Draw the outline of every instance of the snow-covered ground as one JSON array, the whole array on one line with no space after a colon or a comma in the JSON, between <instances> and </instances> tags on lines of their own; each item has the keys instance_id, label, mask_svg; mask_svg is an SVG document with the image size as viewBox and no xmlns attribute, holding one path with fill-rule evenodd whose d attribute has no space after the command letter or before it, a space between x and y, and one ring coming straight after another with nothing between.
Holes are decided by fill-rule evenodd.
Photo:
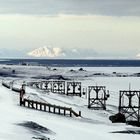
<instances>
[{"instance_id":1,"label":"snow-covered ground","mask_svg":"<svg viewBox=\"0 0 140 140\"><path fill-rule=\"evenodd\" d=\"M137 140L140 138L140 134L132 134L113 133L111 132L124 131L134 131L138 133L140 132L140 128L124 124L113 124L109 121L108 117L118 112L119 94L119 90L128 90L131 82L131 89L140 90L139 86L140 80L139 76L133 75L136 73L140 73L140 68L116 68L110 67L106 68L100 67L86 68L88 67L82 68L86 71L79 71L79 67L69 68L64 67L56 68L50 68L35 66L12 66L0 65L0 75L1 81L4 80L8 82L10 81L14 81L13 86L20 88L23 82L38 81L48 79L52 79L59 78L60 74L64 78L68 80L81 81L83 87L87 87L90 85L101 85L105 86L110 92L110 97L107 102L107 110L92 110L87 108L87 99L83 96L82 98L43 92L44 91L37 90L30 87L26 87L26 97L32 99L50 103L58 105L72 107L76 111L81 111L83 117L73 117L71 118L30 109L19 106L19 94L12 91L0 85L0 140L32 140L44 138L44 140L50 139L51 140L116 140L125 140L123 139Z\"/></svg>"}]
</instances>

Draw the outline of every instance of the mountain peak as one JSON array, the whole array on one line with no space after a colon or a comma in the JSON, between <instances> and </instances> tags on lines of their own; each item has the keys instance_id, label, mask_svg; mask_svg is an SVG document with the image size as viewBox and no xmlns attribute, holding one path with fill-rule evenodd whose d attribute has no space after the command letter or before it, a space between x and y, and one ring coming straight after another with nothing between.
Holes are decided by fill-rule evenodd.
<instances>
[{"instance_id":1,"label":"mountain peak","mask_svg":"<svg viewBox=\"0 0 140 140\"><path fill-rule=\"evenodd\" d=\"M31 51L27 53L28 56L37 57L49 57L53 58L61 56L62 56L66 55L63 53L61 48L56 47L52 48L52 47L43 46L43 47L38 48Z\"/></svg>"}]
</instances>

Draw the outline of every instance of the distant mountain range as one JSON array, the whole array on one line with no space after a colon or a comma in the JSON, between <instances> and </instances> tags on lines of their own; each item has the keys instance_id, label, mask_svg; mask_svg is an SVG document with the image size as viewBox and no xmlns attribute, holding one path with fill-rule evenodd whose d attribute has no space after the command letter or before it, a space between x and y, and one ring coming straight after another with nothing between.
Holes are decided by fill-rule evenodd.
<instances>
[{"instance_id":1,"label":"distant mountain range","mask_svg":"<svg viewBox=\"0 0 140 140\"><path fill-rule=\"evenodd\" d=\"M66 55L63 53L61 48L55 48L44 46L45 47L41 47L33 50L27 53L28 56L37 57L52 57L50 58L62 56Z\"/></svg>"}]
</instances>

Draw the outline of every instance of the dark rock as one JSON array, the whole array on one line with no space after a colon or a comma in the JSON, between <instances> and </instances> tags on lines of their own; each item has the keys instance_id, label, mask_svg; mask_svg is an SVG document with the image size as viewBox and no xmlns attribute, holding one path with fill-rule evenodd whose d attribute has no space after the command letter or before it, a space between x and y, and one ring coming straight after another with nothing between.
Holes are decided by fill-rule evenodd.
<instances>
[{"instance_id":1,"label":"dark rock","mask_svg":"<svg viewBox=\"0 0 140 140\"><path fill-rule=\"evenodd\" d=\"M72 70L71 68L70 72L74 72L73 68Z\"/></svg>"},{"instance_id":2,"label":"dark rock","mask_svg":"<svg viewBox=\"0 0 140 140\"><path fill-rule=\"evenodd\" d=\"M113 72L113 74L116 74L116 72Z\"/></svg>"},{"instance_id":3,"label":"dark rock","mask_svg":"<svg viewBox=\"0 0 140 140\"><path fill-rule=\"evenodd\" d=\"M80 68L79 71L86 71L82 68Z\"/></svg>"},{"instance_id":4,"label":"dark rock","mask_svg":"<svg viewBox=\"0 0 140 140\"><path fill-rule=\"evenodd\" d=\"M15 72L15 70L12 70L13 75Z\"/></svg>"},{"instance_id":5,"label":"dark rock","mask_svg":"<svg viewBox=\"0 0 140 140\"><path fill-rule=\"evenodd\" d=\"M120 113L117 113L117 114L110 116L109 119L110 121L111 119L112 123L125 123L126 121L126 119L124 115Z\"/></svg>"},{"instance_id":6,"label":"dark rock","mask_svg":"<svg viewBox=\"0 0 140 140\"><path fill-rule=\"evenodd\" d=\"M96 76L101 75L103 74L100 73L95 73L92 75L98 75Z\"/></svg>"},{"instance_id":7,"label":"dark rock","mask_svg":"<svg viewBox=\"0 0 140 140\"><path fill-rule=\"evenodd\" d=\"M55 69L54 67L53 71L57 71L56 67Z\"/></svg>"}]
</instances>

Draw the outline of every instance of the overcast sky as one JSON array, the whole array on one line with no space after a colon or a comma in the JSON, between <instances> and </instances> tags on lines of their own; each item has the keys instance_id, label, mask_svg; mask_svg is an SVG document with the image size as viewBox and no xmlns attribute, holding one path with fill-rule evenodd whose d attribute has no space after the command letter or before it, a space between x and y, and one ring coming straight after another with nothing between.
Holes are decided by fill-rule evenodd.
<instances>
[{"instance_id":1,"label":"overcast sky","mask_svg":"<svg viewBox=\"0 0 140 140\"><path fill-rule=\"evenodd\" d=\"M35 49L42 48L46 47L45 51L47 51L45 58L49 58L51 56L58 58L125 58L134 58L139 57L140 49L140 0L0 0L0 57L10 58L9 57L15 58L32 57L27 55ZM58 54L59 55L53 55L53 53ZM56 53L55 50L59 51ZM51 55L47 55L51 53Z\"/></svg>"}]
</instances>

